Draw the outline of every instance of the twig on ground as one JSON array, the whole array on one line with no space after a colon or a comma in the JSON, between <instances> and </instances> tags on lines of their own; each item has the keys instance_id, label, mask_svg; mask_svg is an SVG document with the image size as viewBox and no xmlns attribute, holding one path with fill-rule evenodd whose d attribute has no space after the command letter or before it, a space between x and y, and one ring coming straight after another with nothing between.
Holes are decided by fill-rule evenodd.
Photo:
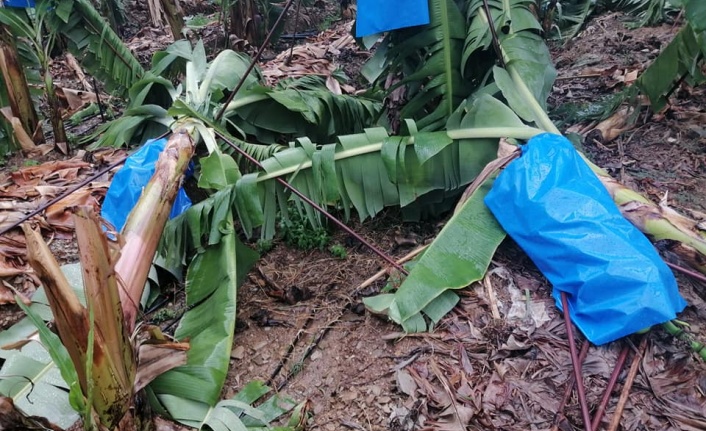
<instances>
[{"instance_id":1,"label":"twig on ground","mask_svg":"<svg viewBox=\"0 0 706 431\"><path fill-rule=\"evenodd\" d=\"M354 293L364 289L372 284L380 278L384 276L388 272L388 268L383 268L372 276L359 285L355 290L354 288ZM406 255L396 261L400 265L412 259L422 252L426 249L427 245L425 245L413 250Z\"/></svg>"},{"instance_id":2,"label":"twig on ground","mask_svg":"<svg viewBox=\"0 0 706 431\"><path fill-rule=\"evenodd\" d=\"M620 424L621 417L629 395L632 386L637 374L641 360L645 352L647 345L647 337L644 337L641 342L637 352L633 358L629 372L625 382L618 402L611 422L607 430L608 431L617 431Z\"/></svg>"},{"instance_id":3,"label":"twig on ground","mask_svg":"<svg viewBox=\"0 0 706 431\"><path fill-rule=\"evenodd\" d=\"M486 294L487 294L492 316L496 320L500 320L501 318L498 307L497 303L497 299L490 279L489 273L487 273L483 280L486 290Z\"/></svg>"},{"instance_id":4,"label":"twig on ground","mask_svg":"<svg viewBox=\"0 0 706 431\"><path fill-rule=\"evenodd\" d=\"M615 367L611 375L600 403L592 421L592 429L597 431L603 416L609 400L618 378L622 370L629 351L628 345L624 345L617 359Z\"/></svg>"},{"instance_id":5,"label":"twig on ground","mask_svg":"<svg viewBox=\"0 0 706 431\"><path fill-rule=\"evenodd\" d=\"M85 91L90 92L97 92L97 88L89 83L81 67L76 59L72 54L67 52L65 55L66 60L66 64L74 73L76 77L83 86Z\"/></svg>"}]
</instances>

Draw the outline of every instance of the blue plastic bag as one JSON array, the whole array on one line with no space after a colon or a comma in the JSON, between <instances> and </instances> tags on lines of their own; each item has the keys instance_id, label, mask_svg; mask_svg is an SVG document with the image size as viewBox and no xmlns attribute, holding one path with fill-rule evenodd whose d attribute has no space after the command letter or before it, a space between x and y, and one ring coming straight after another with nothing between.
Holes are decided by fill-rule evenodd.
<instances>
[{"instance_id":1,"label":"blue plastic bag","mask_svg":"<svg viewBox=\"0 0 706 431\"><path fill-rule=\"evenodd\" d=\"M114 176L102 206L101 216L115 227L117 231L121 231L130 213L141 195L143 189L148 183L154 173L156 161L166 145L167 138L156 140L149 140L134 153L129 156L124 165ZM181 187L178 192L170 214L170 219L187 210L191 205L191 201Z\"/></svg>"},{"instance_id":2,"label":"blue plastic bag","mask_svg":"<svg viewBox=\"0 0 706 431\"><path fill-rule=\"evenodd\" d=\"M486 204L505 230L524 250L553 285L553 297L561 310L561 291L566 291L571 318L576 325L593 344L600 345L674 318L687 305L679 293L675 278L647 238L622 215L606 189L566 138L557 135L543 134L531 139L522 149L522 156L510 163L498 177L485 199Z\"/></svg>"},{"instance_id":3,"label":"blue plastic bag","mask_svg":"<svg viewBox=\"0 0 706 431\"><path fill-rule=\"evenodd\" d=\"M430 21L428 0L357 0L356 37L361 37L396 29L428 24Z\"/></svg>"},{"instance_id":4,"label":"blue plastic bag","mask_svg":"<svg viewBox=\"0 0 706 431\"><path fill-rule=\"evenodd\" d=\"M5 7L22 8L34 8L35 6L35 0L2 0L2 2Z\"/></svg>"}]
</instances>

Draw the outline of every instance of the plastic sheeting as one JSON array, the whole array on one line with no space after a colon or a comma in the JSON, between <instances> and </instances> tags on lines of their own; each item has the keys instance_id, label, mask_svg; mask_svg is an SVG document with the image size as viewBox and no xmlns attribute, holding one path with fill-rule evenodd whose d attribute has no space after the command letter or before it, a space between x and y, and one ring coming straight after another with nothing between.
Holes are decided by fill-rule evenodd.
<instances>
[{"instance_id":1,"label":"plastic sheeting","mask_svg":"<svg viewBox=\"0 0 706 431\"><path fill-rule=\"evenodd\" d=\"M148 183L154 173L156 161L166 145L167 138L156 140L149 140L134 153L129 156L124 165L114 176L103 203L101 213L102 217L113 225L117 231L121 231L130 213L141 195L143 189ZM191 206L191 201L182 188L180 188L170 214L170 218L179 215Z\"/></svg>"},{"instance_id":2,"label":"plastic sheeting","mask_svg":"<svg viewBox=\"0 0 706 431\"><path fill-rule=\"evenodd\" d=\"M2 0L2 4L6 7L23 8L34 8L35 6L35 0Z\"/></svg>"},{"instance_id":3,"label":"plastic sheeting","mask_svg":"<svg viewBox=\"0 0 706 431\"><path fill-rule=\"evenodd\" d=\"M357 0L356 37L361 37L401 28L428 24L430 21L428 0Z\"/></svg>"},{"instance_id":4,"label":"plastic sheeting","mask_svg":"<svg viewBox=\"0 0 706 431\"><path fill-rule=\"evenodd\" d=\"M560 291L566 292L571 319L592 343L600 345L674 318L687 305L679 293L675 278L647 238L622 215L606 189L566 138L557 135L543 134L531 139L522 149L522 156L509 164L496 180L484 201L507 233L520 245L553 285L553 293L557 306L561 309Z\"/></svg>"}]
</instances>

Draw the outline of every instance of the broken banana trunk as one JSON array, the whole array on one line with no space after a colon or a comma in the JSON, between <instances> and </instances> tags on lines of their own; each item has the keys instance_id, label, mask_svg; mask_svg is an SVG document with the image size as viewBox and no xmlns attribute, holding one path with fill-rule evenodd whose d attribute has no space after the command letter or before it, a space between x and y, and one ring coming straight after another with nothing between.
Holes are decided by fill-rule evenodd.
<instances>
[{"instance_id":1,"label":"broken banana trunk","mask_svg":"<svg viewBox=\"0 0 706 431\"><path fill-rule=\"evenodd\" d=\"M156 164L154 175L145 188L136 206L130 213L122 232L125 243L115 269L122 286L120 294L127 327L130 332L134 329L140 300L160 238L178 191L181 186L183 176L194 153L194 144L188 133L183 129L172 134Z\"/></svg>"},{"instance_id":2,"label":"broken banana trunk","mask_svg":"<svg viewBox=\"0 0 706 431\"><path fill-rule=\"evenodd\" d=\"M90 428L95 419L101 429L115 429L121 427L133 403L135 392L150 381L159 373L185 363L187 345L170 342L152 334L149 341L166 361L152 361L151 369L138 370L137 349L130 337L134 329L139 302L158 243L194 148L192 138L185 132L176 132L169 140L156 165L155 173L129 217L124 230L124 244L122 248L108 241L99 216L89 207L78 207L73 211L87 307L82 305L41 235L26 223L22 226L26 236L30 263L45 288L61 342L67 350L76 371L84 400L91 413L85 412L83 424Z\"/></svg>"}]
</instances>

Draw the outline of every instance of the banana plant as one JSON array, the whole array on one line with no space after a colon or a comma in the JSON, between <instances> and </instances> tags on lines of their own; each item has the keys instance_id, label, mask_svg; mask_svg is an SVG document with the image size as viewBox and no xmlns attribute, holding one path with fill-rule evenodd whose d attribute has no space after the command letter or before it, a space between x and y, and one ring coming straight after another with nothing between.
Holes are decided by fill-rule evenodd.
<instances>
[{"instance_id":1,"label":"banana plant","mask_svg":"<svg viewBox=\"0 0 706 431\"><path fill-rule=\"evenodd\" d=\"M182 132L172 136L163 155L157 163L154 177L146 187L138 204L130 215L123 231L124 242L110 245L96 214L88 207L79 207L74 215L81 263L86 302L85 308L74 292L41 236L28 225L23 225L29 252L29 261L44 286L62 347L66 350L74 371L69 373L62 365L64 379L71 388L72 406L81 410L86 429L126 427L126 419L134 429L142 429L135 421L139 418L125 418L133 403L133 395L160 373L185 363L187 346L169 342L158 330L143 327L144 333L134 338L146 344L133 345L132 338L139 301L148 276L151 259L156 250L160 232L167 218L187 164L193 154L193 145L189 136ZM45 335L43 341L50 352L58 359L62 357L57 351L61 347L50 344L51 337ZM48 332L42 320L34 319L39 331ZM143 371L138 367L139 356Z\"/></svg>"},{"instance_id":2,"label":"banana plant","mask_svg":"<svg viewBox=\"0 0 706 431\"><path fill-rule=\"evenodd\" d=\"M692 85L702 84L706 79L701 69L706 52L706 8L702 2L691 0L684 0L685 16L688 22L642 74L637 81L637 85L641 92L649 97L651 104L651 109L655 112L659 111L666 105L668 97L680 82L685 80Z\"/></svg>"},{"instance_id":3,"label":"banana plant","mask_svg":"<svg viewBox=\"0 0 706 431\"><path fill-rule=\"evenodd\" d=\"M340 207L345 212L354 207L362 220L375 215L386 205L399 205L407 209L430 195L438 197L466 186L494 156L499 138L527 139L541 132L560 133L546 114L545 102L555 76L546 46L538 33L540 26L527 0L489 1L487 10L482 0L471 0L464 5L468 29L460 58L463 64L480 64L479 58L495 53L504 67L487 64L482 85L445 120L445 127L438 131L422 130L415 121L407 121L401 136L390 136L385 129L373 128L359 134L339 136L334 144L317 145L305 139L263 161L261 171L242 176L233 186L225 188L168 225L163 244L182 244L185 238L199 238L208 232L186 220L210 219L210 227L229 204L234 207L247 234L260 225L262 236L274 235L274 216L285 213L289 196L271 180L282 176L317 202ZM456 302L449 290L463 287L481 278L503 234L491 222L457 228L470 220L487 220L491 217L480 204L485 187L480 187L457 212L440 236L422 256L396 294L373 305L379 310L385 310L409 331L427 328L422 313L436 321ZM677 215L670 209L658 206L612 179L602 170L589 162L627 218L653 239L672 239L683 243L683 255L696 263L706 252L706 242L695 221ZM439 277L439 262L449 262L449 255L462 256L449 272L454 277ZM422 88L428 77L419 75L411 68L412 79L405 81L408 86ZM319 223L317 215L299 202L299 207L313 223ZM482 251L475 256L463 251L469 244ZM449 40L446 33L437 29L434 34L441 40ZM421 122L428 127L434 125L423 112ZM435 6L453 7L447 1L432 2ZM460 232L465 232L469 240L461 242ZM489 29L491 22L495 27L497 40ZM457 45L446 43L440 50L449 49ZM410 42L410 52L419 47ZM452 58L457 54L447 53L444 58Z\"/></svg>"},{"instance_id":4,"label":"banana plant","mask_svg":"<svg viewBox=\"0 0 706 431\"><path fill-rule=\"evenodd\" d=\"M235 86L249 66L250 60L247 56L230 50L221 51L211 63L207 60L203 42L199 41L193 48L188 41L179 41L154 55L152 69L129 89L130 101L122 117L98 130L99 139L94 147L119 146L143 142L177 124L175 120L179 118L193 118L210 128L217 129L233 138L239 146L258 159L262 159L283 148L281 144L289 138L303 136L327 140L339 133L362 131L364 126L373 122L378 115L380 104L373 99L333 94L328 91L323 80L317 77L307 77L296 80L287 80L272 88L264 87L261 72L256 68L247 76L244 86L225 109L222 121L215 122L215 114L222 109L227 90ZM175 87L168 79L181 73L185 77L183 83ZM227 147L222 147L225 152L232 153Z\"/></svg>"},{"instance_id":5,"label":"banana plant","mask_svg":"<svg viewBox=\"0 0 706 431\"><path fill-rule=\"evenodd\" d=\"M21 126L27 134L33 135L35 130L38 130L39 120L31 95L18 47L18 43L11 30L7 26L0 24L0 68L2 72L3 84L0 89L0 103L4 106L9 106L13 116L19 119ZM9 139L15 134L2 118L1 120L7 133L7 141L10 143L23 142L18 139ZM2 150L3 154L9 151Z\"/></svg>"},{"instance_id":6,"label":"banana plant","mask_svg":"<svg viewBox=\"0 0 706 431\"><path fill-rule=\"evenodd\" d=\"M39 0L36 5L36 10L46 15L46 25L52 33L65 35L69 52L75 55L85 69L106 86L106 90L122 95L126 95L129 88L144 75L145 71L136 58L102 16L98 13L89 0Z\"/></svg>"},{"instance_id":7,"label":"banana plant","mask_svg":"<svg viewBox=\"0 0 706 431\"><path fill-rule=\"evenodd\" d=\"M54 134L55 143L67 143L67 137L58 100L49 66L50 60L50 53L53 49L57 34L51 31L47 34L44 29L47 18L47 5L39 4L35 14L29 14L25 9L9 8L0 8L0 22L6 26L16 38L20 38L30 46L36 63L39 67L45 90L45 94L49 110L49 117ZM33 130L28 132L32 134Z\"/></svg>"}]
</instances>

